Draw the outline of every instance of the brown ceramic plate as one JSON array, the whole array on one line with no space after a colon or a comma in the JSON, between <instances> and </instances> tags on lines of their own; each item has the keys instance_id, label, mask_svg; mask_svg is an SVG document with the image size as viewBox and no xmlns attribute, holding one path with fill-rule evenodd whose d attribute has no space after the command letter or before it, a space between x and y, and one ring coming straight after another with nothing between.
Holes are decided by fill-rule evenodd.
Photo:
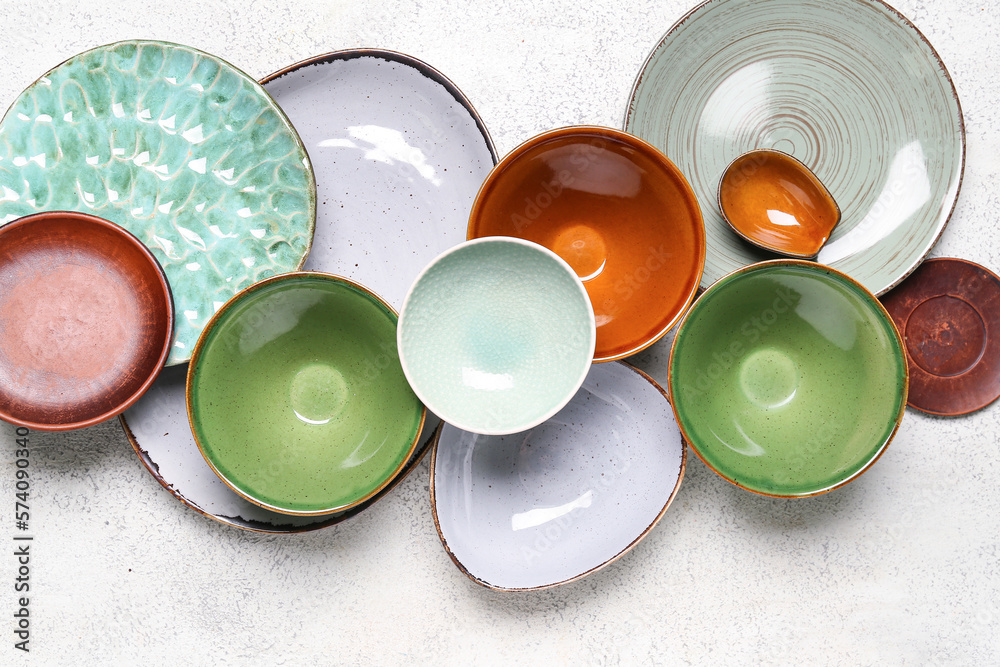
<instances>
[{"instance_id":1,"label":"brown ceramic plate","mask_svg":"<svg viewBox=\"0 0 1000 667\"><path fill-rule=\"evenodd\" d=\"M592 301L597 327L595 362L607 362L635 354L661 338L676 324L692 300L700 282L705 259L705 230L696 196L681 171L652 145L621 131L592 125L555 129L532 138L506 155L488 176L472 207L467 237L510 236L532 241L553 250L578 273Z\"/></svg>"},{"instance_id":2,"label":"brown ceramic plate","mask_svg":"<svg viewBox=\"0 0 1000 667\"><path fill-rule=\"evenodd\" d=\"M174 324L171 294L164 273L150 251L126 230L100 218L76 212L45 212L21 218L0 228L0 419L38 430L62 431L89 426L117 415L136 401L154 380L167 359Z\"/></svg>"},{"instance_id":3,"label":"brown ceramic plate","mask_svg":"<svg viewBox=\"0 0 1000 667\"><path fill-rule=\"evenodd\" d=\"M881 298L904 338L910 374L909 405L927 413L946 416L963 415L982 408L1000 397L1000 278L988 269L967 260L948 258L934 258L926 261L899 286Z\"/></svg>"}]
</instances>

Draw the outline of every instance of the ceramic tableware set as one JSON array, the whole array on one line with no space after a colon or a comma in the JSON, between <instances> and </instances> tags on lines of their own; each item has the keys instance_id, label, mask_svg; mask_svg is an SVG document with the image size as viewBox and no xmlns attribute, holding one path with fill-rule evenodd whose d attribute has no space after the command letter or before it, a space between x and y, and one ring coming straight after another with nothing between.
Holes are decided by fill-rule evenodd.
<instances>
[{"instance_id":1,"label":"ceramic tableware set","mask_svg":"<svg viewBox=\"0 0 1000 667\"><path fill-rule=\"evenodd\" d=\"M709 0L683 17L652 51L632 89L623 130L582 125L544 132L499 159L485 126L461 91L439 71L409 56L370 48L335 52L300 62L257 82L227 63L189 47L153 41L121 42L87 51L55 67L22 93L0 123L0 338L0 418L31 428L66 431L117 416L148 471L185 505L229 525L266 532L298 532L336 524L380 500L432 450L430 489L433 518L448 555L473 581L498 590L539 589L575 580L618 559L652 529L671 503L684 476L687 444L717 475L753 493L789 498L823 494L860 476L887 449L908 404L929 413L955 415L979 409L1000 396L999 278L964 260L924 259L942 232L956 203L964 166L964 124L955 88L934 49L910 22L879 0ZM676 329L664 388L624 361Z\"/></svg>"}]
</instances>

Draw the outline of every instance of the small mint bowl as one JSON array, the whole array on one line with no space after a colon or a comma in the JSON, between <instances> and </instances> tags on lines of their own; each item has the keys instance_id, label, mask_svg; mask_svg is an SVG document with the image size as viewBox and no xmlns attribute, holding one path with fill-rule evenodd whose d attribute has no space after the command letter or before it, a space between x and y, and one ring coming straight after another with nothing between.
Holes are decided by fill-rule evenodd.
<instances>
[{"instance_id":1,"label":"small mint bowl","mask_svg":"<svg viewBox=\"0 0 1000 667\"><path fill-rule=\"evenodd\" d=\"M555 253L535 243L508 237L486 237L462 243L437 257L423 270L409 290L401 310L397 334L400 361L410 385L429 410L462 430L488 435L503 435L525 431L543 422L563 408L582 385L593 360L596 341L595 315L585 288L573 269Z\"/></svg>"}]
</instances>

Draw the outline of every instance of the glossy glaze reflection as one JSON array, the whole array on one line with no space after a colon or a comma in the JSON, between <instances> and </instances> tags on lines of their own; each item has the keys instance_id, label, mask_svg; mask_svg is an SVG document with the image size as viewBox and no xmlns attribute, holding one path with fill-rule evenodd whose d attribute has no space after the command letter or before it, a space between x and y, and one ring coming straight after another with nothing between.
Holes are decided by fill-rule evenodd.
<instances>
[{"instance_id":1,"label":"glossy glaze reflection","mask_svg":"<svg viewBox=\"0 0 1000 667\"><path fill-rule=\"evenodd\" d=\"M407 55L376 49L352 49L317 56L268 76L261 82L289 117L307 147L320 191L315 239L304 269L338 274L362 283L399 310L409 286L423 268L439 254L465 240L468 214L479 187L497 161L491 138L471 103L451 81L429 65Z\"/></svg>"},{"instance_id":2,"label":"glossy glaze reflection","mask_svg":"<svg viewBox=\"0 0 1000 667\"><path fill-rule=\"evenodd\" d=\"M72 212L48 212L28 216L0 227L0 418L22 426L44 430L67 430L89 426L115 416L137 400L152 383L168 357L173 330L174 310L165 275L151 253L138 239L112 223L93 216Z\"/></svg>"},{"instance_id":3,"label":"glossy glaze reflection","mask_svg":"<svg viewBox=\"0 0 1000 667\"><path fill-rule=\"evenodd\" d=\"M744 265L773 258L734 235L717 208L718 180L733 157L759 147L791 153L810 166L841 207L843 216L816 260L851 276L877 295L885 292L914 270L938 240L956 204L965 164L965 128L958 96L943 61L911 22L880 0L833 0L805 3L795 0L711 0L696 7L673 26L653 50L635 81L624 129L648 141L669 156L688 177L703 209L708 245L702 288Z\"/></svg>"},{"instance_id":4,"label":"glossy glaze reflection","mask_svg":"<svg viewBox=\"0 0 1000 667\"><path fill-rule=\"evenodd\" d=\"M554 414L571 398L582 383L592 362L596 337L593 310L584 288L569 266L555 254L536 244L513 238L490 237L466 242L435 259L416 280L406 298L399 320L398 341L400 360L412 388L430 410L444 420L469 431L493 434L513 433L531 428Z\"/></svg>"},{"instance_id":5,"label":"glossy glaze reflection","mask_svg":"<svg viewBox=\"0 0 1000 667\"><path fill-rule=\"evenodd\" d=\"M551 587L583 576L618 558L653 528L678 490L685 466L685 448L664 393L651 379L622 362L595 365L573 400L555 416L528 432L505 436L477 436L446 424L435 447L431 483L435 520L443 543L458 566L477 582L496 589L509 590Z\"/></svg>"},{"instance_id":6,"label":"glossy glaze reflection","mask_svg":"<svg viewBox=\"0 0 1000 667\"><path fill-rule=\"evenodd\" d=\"M542 134L521 145L504 158L483 185L470 216L469 238L500 235L524 238L553 250L572 266L585 285L593 303L597 324L596 361L607 361L633 354L659 339L675 324L697 290L704 259L704 232L699 207L682 173L665 157L646 143L619 131L596 127L569 127Z\"/></svg>"},{"instance_id":7,"label":"glossy glaze reflection","mask_svg":"<svg viewBox=\"0 0 1000 667\"><path fill-rule=\"evenodd\" d=\"M395 315L389 307L358 285L327 274L303 273L276 277L245 291L221 310L203 336L189 370L187 386L188 410L194 435L207 461L227 484L252 501L274 511L301 514L320 514L347 509L374 495L398 473L412 452L423 421L423 407L406 383L395 350Z\"/></svg>"},{"instance_id":8,"label":"glossy glaze reflection","mask_svg":"<svg viewBox=\"0 0 1000 667\"><path fill-rule=\"evenodd\" d=\"M804 165L793 157L779 151L759 150L742 155L731 163L719 181L719 206L723 216L735 232L750 242L768 250L793 257L808 258L816 256L840 219L840 211L833 198L816 176Z\"/></svg>"},{"instance_id":9,"label":"glossy glaze reflection","mask_svg":"<svg viewBox=\"0 0 1000 667\"><path fill-rule=\"evenodd\" d=\"M898 332L877 300L854 282L828 268L806 262L778 259L729 275L703 294L682 323L672 349L669 382L673 405L688 442L710 467L727 479L754 492L782 496L806 496L830 490L862 473L881 453L894 434L906 404L907 369Z\"/></svg>"}]
</instances>

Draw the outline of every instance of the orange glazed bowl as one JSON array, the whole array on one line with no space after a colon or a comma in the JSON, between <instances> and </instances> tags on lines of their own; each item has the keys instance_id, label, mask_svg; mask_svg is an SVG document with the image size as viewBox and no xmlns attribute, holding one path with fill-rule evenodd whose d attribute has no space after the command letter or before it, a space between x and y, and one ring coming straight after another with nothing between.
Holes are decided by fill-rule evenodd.
<instances>
[{"instance_id":1,"label":"orange glazed bowl","mask_svg":"<svg viewBox=\"0 0 1000 667\"><path fill-rule=\"evenodd\" d=\"M691 187L676 166L653 146L620 130L594 126L577 126L553 130L532 138L509 153L489 174L473 204L467 237L508 236L529 240L553 250L575 270L587 289L595 313L597 328L596 362L608 362L637 353L661 338L679 321L697 291L705 261L705 234L701 211Z\"/></svg>"}]
</instances>

